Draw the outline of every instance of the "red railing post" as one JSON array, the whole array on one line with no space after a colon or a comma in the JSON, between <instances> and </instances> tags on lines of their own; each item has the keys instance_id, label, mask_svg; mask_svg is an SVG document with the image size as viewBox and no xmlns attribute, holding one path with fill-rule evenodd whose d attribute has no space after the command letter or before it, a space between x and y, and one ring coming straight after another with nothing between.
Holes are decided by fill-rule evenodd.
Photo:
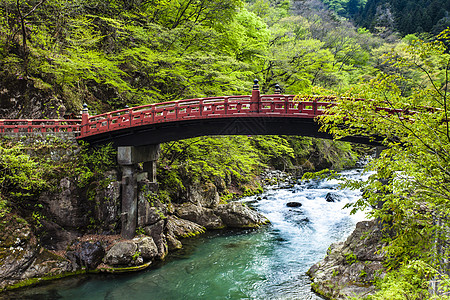
<instances>
[{"instance_id":1,"label":"red railing post","mask_svg":"<svg viewBox=\"0 0 450 300\"><path fill-rule=\"evenodd\" d=\"M317 97L315 97L313 101L313 112L314 116L317 116Z\"/></svg>"},{"instance_id":2,"label":"red railing post","mask_svg":"<svg viewBox=\"0 0 450 300\"><path fill-rule=\"evenodd\" d=\"M132 108L129 108L128 111L129 123L129 127L131 127L133 125L132 122L133 121ZM128 106L127 107L128 109Z\"/></svg>"},{"instance_id":3,"label":"red railing post","mask_svg":"<svg viewBox=\"0 0 450 300\"><path fill-rule=\"evenodd\" d=\"M109 112L107 115L107 129L109 132L110 129L111 119L111 115Z\"/></svg>"},{"instance_id":4,"label":"red railing post","mask_svg":"<svg viewBox=\"0 0 450 300\"><path fill-rule=\"evenodd\" d=\"M86 103L83 104L82 114L81 131L81 136L85 136L86 135L88 131L89 121L89 115L88 108Z\"/></svg>"},{"instance_id":5,"label":"red railing post","mask_svg":"<svg viewBox=\"0 0 450 300\"><path fill-rule=\"evenodd\" d=\"M225 97L224 102L224 114L227 115L228 113L228 97Z\"/></svg>"},{"instance_id":6,"label":"red railing post","mask_svg":"<svg viewBox=\"0 0 450 300\"><path fill-rule=\"evenodd\" d=\"M251 98L250 109L251 114L253 112L259 113L260 109L261 102L260 93L258 82L258 79L255 79L254 82Z\"/></svg>"}]
</instances>

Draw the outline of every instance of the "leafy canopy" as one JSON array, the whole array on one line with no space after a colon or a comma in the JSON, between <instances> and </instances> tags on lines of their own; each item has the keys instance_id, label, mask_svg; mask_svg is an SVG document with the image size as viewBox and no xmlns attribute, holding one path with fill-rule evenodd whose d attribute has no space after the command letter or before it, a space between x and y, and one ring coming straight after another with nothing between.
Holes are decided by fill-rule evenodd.
<instances>
[{"instance_id":1,"label":"leafy canopy","mask_svg":"<svg viewBox=\"0 0 450 300\"><path fill-rule=\"evenodd\" d=\"M382 143L385 147L379 158L373 160L366 166L366 171L374 173L367 182L346 181L345 185L354 188L359 188L365 191L364 196L354 204L354 209L364 209L371 208L369 215L382 221L386 229L388 246L384 248L389 257L389 268L406 267L415 259L438 271L448 271L444 262L449 258L449 247L441 247L447 238L450 208L450 134L448 92L450 56L444 42L449 40L450 30L445 30L433 41L416 40L410 44L405 44L386 56L386 64L390 65L391 74L381 73L375 78L351 89L321 120L324 130L328 130L338 138L349 135L361 135L383 137ZM406 70L415 74L411 77L401 76ZM432 279L422 275L421 280L426 281Z\"/></svg>"}]
</instances>

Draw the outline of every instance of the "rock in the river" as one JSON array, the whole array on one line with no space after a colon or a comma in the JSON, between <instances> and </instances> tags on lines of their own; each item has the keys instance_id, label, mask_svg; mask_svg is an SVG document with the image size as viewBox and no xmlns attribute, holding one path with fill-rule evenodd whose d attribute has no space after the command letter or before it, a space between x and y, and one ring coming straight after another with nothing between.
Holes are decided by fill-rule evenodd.
<instances>
[{"instance_id":1,"label":"rock in the river","mask_svg":"<svg viewBox=\"0 0 450 300\"><path fill-rule=\"evenodd\" d=\"M167 240L168 247L170 251L173 250L181 249L182 247L182 243L172 235L168 234L166 238Z\"/></svg>"},{"instance_id":2,"label":"rock in the river","mask_svg":"<svg viewBox=\"0 0 450 300\"><path fill-rule=\"evenodd\" d=\"M342 199L340 199L340 195L337 195L339 194L329 192L329 194L328 192L325 198L327 202L338 202Z\"/></svg>"},{"instance_id":3,"label":"rock in the river","mask_svg":"<svg viewBox=\"0 0 450 300\"><path fill-rule=\"evenodd\" d=\"M239 202L232 202L227 204L219 205L214 211L222 220L226 226L234 228L253 228L269 222L267 218L262 215Z\"/></svg>"},{"instance_id":4,"label":"rock in the river","mask_svg":"<svg viewBox=\"0 0 450 300\"><path fill-rule=\"evenodd\" d=\"M183 238L195 236L197 235L205 232L205 228L195 223L188 220L181 219L174 216L169 216L167 220L167 230L169 234L175 237L179 238L179 237Z\"/></svg>"},{"instance_id":5,"label":"rock in the river","mask_svg":"<svg viewBox=\"0 0 450 300\"><path fill-rule=\"evenodd\" d=\"M149 260L154 258L158 256L158 249L155 243L151 237L143 237L139 238L136 238L132 240L137 244L138 248L138 250L141 254L142 258L145 260Z\"/></svg>"},{"instance_id":6,"label":"rock in the river","mask_svg":"<svg viewBox=\"0 0 450 300\"><path fill-rule=\"evenodd\" d=\"M119 242L114 245L107 253L105 257L105 263L112 266L129 265L136 259L136 255L138 248L134 242L130 241L125 241L123 242Z\"/></svg>"},{"instance_id":7,"label":"rock in the river","mask_svg":"<svg viewBox=\"0 0 450 300\"><path fill-rule=\"evenodd\" d=\"M285 205L288 207L301 207L302 205L301 203L297 202L289 202Z\"/></svg>"},{"instance_id":8,"label":"rock in the river","mask_svg":"<svg viewBox=\"0 0 450 300\"><path fill-rule=\"evenodd\" d=\"M191 221L200 225L208 229L217 229L224 228L225 226L220 217L217 216L212 209L203 207L189 203L184 203L176 207L175 212L178 217Z\"/></svg>"},{"instance_id":9,"label":"rock in the river","mask_svg":"<svg viewBox=\"0 0 450 300\"><path fill-rule=\"evenodd\" d=\"M383 233L376 221L364 221L358 223L355 229L345 242L339 242L331 245L325 258L311 267L308 271L308 275L313 279L313 289L320 294L333 299L347 299L352 296L367 296L374 292L375 287L371 284L376 276L382 276L384 271L383 262L384 258L382 253L379 252L383 245L382 240Z\"/></svg>"}]
</instances>

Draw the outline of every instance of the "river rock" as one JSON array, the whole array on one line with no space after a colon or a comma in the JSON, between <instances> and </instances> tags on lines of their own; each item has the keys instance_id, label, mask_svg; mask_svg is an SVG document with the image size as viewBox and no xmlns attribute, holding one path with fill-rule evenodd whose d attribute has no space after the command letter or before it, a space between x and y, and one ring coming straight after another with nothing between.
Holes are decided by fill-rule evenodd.
<instances>
[{"instance_id":1,"label":"river rock","mask_svg":"<svg viewBox=\"0 0 450 300\"><path fill-rule=\"evenodd\" d=\"M200 225L208 229L217 229L225 227L225 226L220 217L217 216L212 209L203 207L189 203L183 203L175 208L175 212L178 217L191 221Z\"/></svg>"},{"instance_id":2,"label":"river rock","mask_svg":"<svg viewBox=\"0 0 450 300\"><path fill-rule=\"evenodd\" d=\"M143 237L139 238L136 238L132 241L136 243L138 247L138 251L140 252L143 259L148 260L152 259L158 256L158 248L157 246L151 237Z\"/></svg>"},{"instance_id":3,"label":"river rock","mask_svg":"<svg viewBox=\"0 0 450 300\"><path fill-rule=\"evenodd\" d=\"M166 237L169 251L177 250L182 248L182 243L172 235L170 234L169 233Z\"/></svg>"},{"instance_id":4,"label":"river rock","mask_svg":"<svg viewBox=\"0 0 450 300\"><path fill-rule=\"evenodd\" d=\"M86 267L89 269L95 269L102 261L105 255L105 250L101 244L100 242L93 243L89 242L85 242L81 244L81 248L79 258L80 256L81 265Z\"/></svg>"},{"instance_id":5,"label":"river rock","mask_svg":"<svg viewBox=\"0 0 450 300\"><path fill-rule=\"evenodd\" d=\"M55 276L74 271L72 264L70 261L60 256L54 254L50 252L43 248L42 248L36 258L27 270L23 273L22 278L23 279L38 278Z\"/></svg>"},{"instance_id":6,"label":"river rock","mask_svg":"<svg viewBox=\"0 0 450 300\"><path fill-rule=\"evenodd\" d=\"M144 231L146 235L151 236L158 250L158 258L162 259L166 256L168 252L168 248L166 238L164 231L166 230L165 221L166 220L160 220L160 221L156 223L149 226L144 227Z\"/></svg>"},{"instance_id":7,"label":"river rock","mask_svg":"<svg viewBox=\"0 0 450 300\"><path fill-rule=\"evenodd\" d=\"M330 193L332 192L328 193L327 194L325 198L327 202L339 202L341 197L341 196L335 193Z\"/></svg>"},{"instance_id":8,"label":"river rock","mask_svg":"<svg viewBox=\"0 0 450 300\"><path fill-rule=\"evenodd\" d=\"M169 216L167 220L167 228L168 234L173 236L177 238L181 238L192 237L205 232L205 228L202 226L193 222L173 216Z\"/></svg>"},{"instance_id":9,"label":"river rock","mask_svg":"<svg viewBox=\"0 0 450 300\"><path fill-rule=\"evenodd\" d=\"M301 203L297 202L290 202L286 203L286 206L289 207L301 207L302 205Z\"/></svg>"},{"instance_id":10,"label":"river rock","mask_svg":"<svg viewBox=\"0 0 450 300\"><path fill-rule=\"evenodd\" d=\"M130 265L136 257L138 247L134 242L130 241L126 241L122 242L119 242L112 246L112 247L107 253L104 260L106 264L114 266L121 265Z\"/></svg>"},{"instance_id":11,"label":"river rock","mask_svg":"<svg viewBox=\"0 0 450 300\"><path fill-rule=\"evenodd\" d=\"M239 202L232 202L227 204L219 205L214 211L222 220L226 226L236 228L250 228L257 227L261 225L269 222L267 218L262 215Z\"/></svg>"},{"instance_id":12,"label":"river rock","mask_svg":"<svg viewBox=\"0 0 450 300\"><path fill-rule=\"evenodd\" d=\"M313 280L313 289L320 294L333 299L348 299L355 296L366 296L372 294L375 289L372 283L376 276L383 276L384 271L383 262L384 258L383 253L379 251L384 245L382 241L383 233L376 221L362 221L357 224L355 229L345 242L340 242L332 244L328 250L327 256L321 261L312 266L307 273Z\"/></svg>"},{"instance_id":13,"label":"river rock","mask_svg":"<svg viewBox=\"0 0 450 300\"><path fill-rule=\"evenodd\" d=\"M89 242L82 242L84 243L79 243L72 246L75 250L67 251L66 256L73 264L74 268L85 267L88 269L95 269L102 261L105 255L105 250L100 242L93 243Z\"/></svg>"}]
</instances>

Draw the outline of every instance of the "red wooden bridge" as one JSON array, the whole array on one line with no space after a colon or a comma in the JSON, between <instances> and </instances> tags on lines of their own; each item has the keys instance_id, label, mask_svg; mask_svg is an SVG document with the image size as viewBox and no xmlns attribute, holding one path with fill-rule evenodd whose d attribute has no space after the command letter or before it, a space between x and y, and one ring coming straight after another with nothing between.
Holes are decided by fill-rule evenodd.
<instances>
[{"instance_id":1,"label":"red wooden bridge","mask_svg":"<svg viewBox=\"0 0 450 300\"><path fill-rule=\"evenodd\" d=\"M277 94L269 95L261 95L256 82L251 95L213 97L182 100L152 104L123 109L93 116L89 116L87 106L83 108L82 119L69 119L61 120L39 119L20 120L6 119L0 120L0 133L15 132L75 132L78 139L94 144L111 142L118 146L139 146L171 141L199 136L212 135L294 135L309 136L321 138L332 138L329 134L319 131L319 125L315 122L316 117L323 114L327 107L334 104L335 98L318 96L304 97ZM344 140L361 143L373 144L367 137L349 137Z\"/></svg>"}]
</instances>

